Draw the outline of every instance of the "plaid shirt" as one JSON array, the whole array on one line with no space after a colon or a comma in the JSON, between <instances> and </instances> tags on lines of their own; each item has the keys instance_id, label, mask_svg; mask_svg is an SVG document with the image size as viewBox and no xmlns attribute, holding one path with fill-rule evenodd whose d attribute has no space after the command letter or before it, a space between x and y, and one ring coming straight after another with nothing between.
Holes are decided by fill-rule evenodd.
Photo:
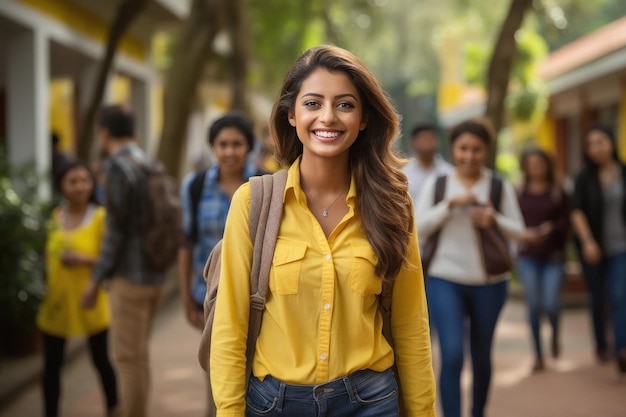
<instances>
[{"instance_id":1,"label":"plaid shirt","mask_svg":"<svg viewBox=\"0 0 626 417\"><path fill-rule=\"evenodd\" d=\"M164 283L166 277L164 273L154 270L142 247L140 220L142 203L142 198L147 198L147 193L141 192L145 187L146 178L142 173L139 165L135 160L149 160L146 155L134 141L116 150L107 161L105 168L107 177L106 186L106 230L99 260L92 271L92 279L99 282L114 277L123 277L136 285L160 285ZM133 159L129 158L131 154Z\"/></svg>"}]
</instances>

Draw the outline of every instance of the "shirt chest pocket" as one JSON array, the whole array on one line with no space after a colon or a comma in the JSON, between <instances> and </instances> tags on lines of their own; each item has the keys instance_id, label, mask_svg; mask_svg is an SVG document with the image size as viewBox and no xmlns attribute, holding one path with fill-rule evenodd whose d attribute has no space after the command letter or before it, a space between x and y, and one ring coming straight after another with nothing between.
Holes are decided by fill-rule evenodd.
<instances>
[{"instance_id":1,"label":"shirt chest pocket","mask_svg":"<svg viewBox=\"0 0 626 417\"><path fill-rule=\"evenodd\" d=\"M365 295L380 294L382 287L382 279L375 274L375 269L377 262L377 256L369 244L355 244L351 246L353 251L352 264L350 275L350 286L352 290L361 295Z\"/></svg>"},{"instance_id":2,"label":"shirt chest pocket","mask_svg":"<svg viewBox=\"0 0 626 417\"><path fill-rule=\"evenodd\" d=\"M299 280L302 263L306 252L307 247L306 243L279 238L276 244L270 276L270 290L280 295L292 295L298 293Z\"/></svg>"}]
</instances>

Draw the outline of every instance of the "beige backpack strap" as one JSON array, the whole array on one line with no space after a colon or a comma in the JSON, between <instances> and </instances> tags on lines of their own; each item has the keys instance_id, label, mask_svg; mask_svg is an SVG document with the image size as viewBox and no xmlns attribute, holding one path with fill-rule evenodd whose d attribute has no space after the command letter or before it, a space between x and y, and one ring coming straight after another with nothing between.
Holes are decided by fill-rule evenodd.
<instances>
[{"instance_id":1,"label":"beige backpack strap","mask_svg":"<svg viewBox=\"0 0 626 417\"><path fill-rule=\"evenodd\" d=\"M251 368L256 346L256 341L259 335L264 307L269 288L269 275L282 215L284 191L287 179L287 170L280 170L274 174L250 178L251 195L250 200L249 231L254 246L252 263L250 275L250 285L251 301L247 345L247 375L251 375Z\"/></svg>"}]
</instances>

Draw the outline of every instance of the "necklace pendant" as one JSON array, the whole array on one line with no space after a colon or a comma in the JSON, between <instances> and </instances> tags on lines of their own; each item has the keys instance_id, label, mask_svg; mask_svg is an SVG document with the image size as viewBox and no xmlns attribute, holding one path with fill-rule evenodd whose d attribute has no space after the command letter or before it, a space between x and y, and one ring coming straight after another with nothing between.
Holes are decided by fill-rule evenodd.
<instances>
[{"instance_id":1,"label":"necklace pendant","mask_svg":"<svg viewBox=\"0 0 626 417\"><path fill-rule=\"evenodd\" d=\"M325 217L329 216L328 215L328 212L326 208L324 208L322 212L322 216Z\"/></svg>"}]
</instances>

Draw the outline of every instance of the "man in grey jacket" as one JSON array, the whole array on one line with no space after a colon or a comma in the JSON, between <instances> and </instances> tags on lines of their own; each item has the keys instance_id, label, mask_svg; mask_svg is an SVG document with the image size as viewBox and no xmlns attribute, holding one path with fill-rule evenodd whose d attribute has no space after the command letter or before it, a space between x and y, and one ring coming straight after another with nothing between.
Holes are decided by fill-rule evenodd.
<instances>
[{"instance_id":1,"label":"man in grey jacket","mask_svg":"<svg viewBox=\"0 0 626 417\"><path fill-rule=\"evenodd\" d=\"M98 135L101 147L109 157L105 167L107 177L106 186L106 201L107 215L105 236L99 260L93 270L91 282L83 296L83 307L94 305L98 287L108 280L110 287L111 321L111 337L114 359L119 376L121 417L146 417L150 381L149 342L152 324L161 297L165 274L154 269L142 246L141 223L141 212L148 197L145 191L147 179L139 164L150 162L147 156L139 147L134 138L134 116L122 106L105 107L100 115Z\"/></svg>"}]
</instances>

